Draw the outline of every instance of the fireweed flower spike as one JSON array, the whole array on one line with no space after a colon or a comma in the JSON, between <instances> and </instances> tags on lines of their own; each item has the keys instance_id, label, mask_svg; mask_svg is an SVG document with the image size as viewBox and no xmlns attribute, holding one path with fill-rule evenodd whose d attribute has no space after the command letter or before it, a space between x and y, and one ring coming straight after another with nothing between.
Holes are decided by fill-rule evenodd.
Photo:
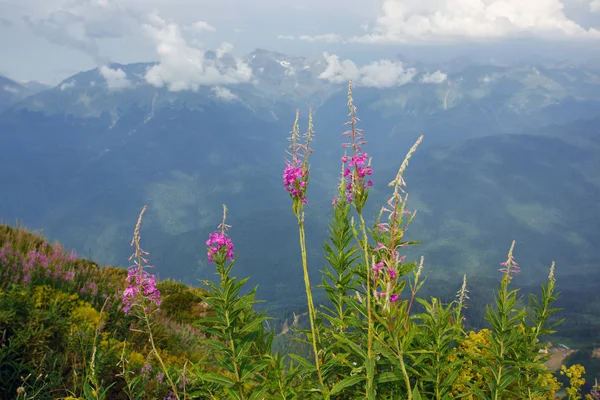
<instances>
[{"instance_id":1,"label":"fireweed flower spike","mask_svg":"<svg viewBox=\"0 0 600 400\"><path fill-rule=\"evenodd\" d=\"M129 261L133 260L133 264L129 268L126 280L128 284L123 293L124 313L130 313L132 307L139 306L143 308L144 312L147 312L150 305L154 304L158 307L161 303L160 293L156 286L156 277L146 271L146 268L155 268L145 264L150 261L145 257L150 253L143 250L140 245L140 228L143 216L148 206L144 206L138 218L130 246L135 247L134 253L130 256Z\"/></svg>"},{"instance_id":2,"label":"fireweed flower spike","mask_svg":"<svg viewBox=\"0 0 600 400\"><path fill-rule=\"evenodd\" d=\"M466 273L463 277L463 283L461 287L457 293L456 296L458 299L458 305L459 303L458 309L468 308L467 307L465 303L466 301L470 299L468 295L469 290L467 288L467 280Z\"/></svg>"},{"instance_id":3,"label":"fireweed flower spike","mask_svg":"<svg viewBox=\"0 0 600 400\"><path fill-rule=\"evenodd\" d=\"M369 177L373 174L367 154L363 152L362 147L366 142L361 129L357 128L359 120L356 114L357 109L353 102L352 91L352 81L350 80L348 86L348 104L350 120L343 125L350 125L350 129L344 132L342 136L347 136L350 141L342 144L343 148L352 150L350 156L344 155L341 160L343 165L342 181L345 185L345 199L354 205L360 220L362 238L356 238L364 254L364 263L366 270L366 300L368 331L367 350L368 367L366 371L366 394L368 399L376 398L375 383L375 359L373 350L374 332L374 321L372 310L373 296L378 297L383 296L378 292L372 293L371 261L366 225L363 213L363 209L368 197L369 189L373 184Z\"/></svg>"},{"instance_id":4,"label":"fireweed flower spike","mask_svg":"<svg viewBox=\"0 0 600 400\"><path fill-rule=\"evenodd\" d=\"M345 174L346 169L347 155L345 150L343 158L341 160L341 172L338 187L338 195L333 198L332 205L334 207L339 204L342 199L347 200L346 194L346 172Z\"/></svg>"},{"instance_id":5,"label":"fireweed flower spike","mask_svg":"<svg viewBox=\"0 0 600 400\"><path fill-rule=\"evenodd\" d=\"M297 110L292 132L289 140L291 144L286 152L292 159L285 159L286 167L283 174L283 185L292 200L292 209L298 221L299 234L303 271L311 331L311 338L315 361L315 365L320 385L324 386L317 343L318 333L315 327L316 312L315 311L307 265L307 259L304 223L304 206L309 202L306 197L306 192L308 187L310 170L308 162L309 155L314 151L309 147L314 136L312 108L309 113L309 122L307 132L303 135L300 134L298 122L299 118L299 110Z\"/></svg>"},{"instance_id":6,"label":"fireweed flower spike","mask_svg":"<svg viewBox=\"0 0 600 400\"><path fill-rule=\"evenodd\" d=\"M212 264L213 260L217 266L218 273L222 276L224 275L226 262L234 260L234 246L232 240L227 236L226 232L231 226L226 224L227 209L226 205L223 205L223 216L222 223L218 226L216 231L210 234L206 244L208 247L207 252L208 262Z\"/></svg>"},{"instance_id":7,"label":"fireweed flower spike","mask_svg":"<svg viewBox=\"0 0 600 400\"><path fill-rule=\"evenodd\" d=\"M393 196L387 201L387 205L381 209L380 217L384 212L388 214L387 222L377 222L378 230L376 234L377 246L372 250L375 252L374 261L384 269L392 272L382 275L378 273L373 275L374 286L373 290L378 301L386 310L390 310L391 305L397 301L404 287L404 282L400 278L415 267L415 262L404 266L405 256L400 256L400 250L409 243L403 241L403 236L415 214L405 210L408 197L402 186L406 186L403 176L410 159L423 139L422 135L408 152L395 178L388 186L394 187ZM422 268L422 261L416 274L419 275ZM384 295L377 295L380 291Z\"/></svg>"},{"instance_id":8,"label":"fireweed flower spike","mask_svg":"<svg viewBox=\"0 0 600 400\"><path fill-rule=\"evenodd\" d=\"M313 151L310 147L310 143L314 134L312 118L312 110L310 111L309 124L309 128L306 134L302 136L300 135L298 122L299 118L299 110L297 110L296 117L291 136L289 139L292 143L290 145L287 154L291 156L291 160L286 158L286 167L283 173L283 185L293 202L293 209L296 216L300 216L302 205L309 203L306 197L306 191L308 186L309 176L308 156ZM300 142L303 137L305 139L305 143Z\"/></svg>"},{"instance_id":9,"label":"fireweed flower spike","mask_svg":"<svg viewBox=\"0 0 600 400\"><path fill-rule=\"evenodd\" d=\"M144 323L154 355L159 362L166 377L174 393L175 397L179 400L179 396L175 385L155 344L150 321L150 306L155 305L157 310L161 303L160 293L156 286L156 277L145 270L145 268L155 268L146 264L150 261L146 258L149 253L143 250L140 245L140 231L143 215L147 209L145 205L139 215L130 246L135 247L134 253L130 256L129 261L133 260L133 265L129 267L128 275L126 279L128 284L123 294L124 311L127 313L134 312L137 317Z\"/></svg>"},{"instance_id":10,"label":"fireweed flower spike","mask_svg":"<svg viewBox=\"0 0 600 400\"><path fill-rule=\"evenodd\" d=\"M343 143L342 148L351 148L351 156L344 155L341 160L343 164L343 177L348 180L345 186L347 202L353 202L358 212L361 212L367 200L369 189L374 183L368 178L372 175L371 162L367 154L363 152L362 147L366 142L364 138L362 129L357 128L357 125L360 120L356 115L357 107L354 105L352 95L352 82L350 79L348 90L348 104L350 120L343 125L350 125L350 129L344 132L343 135L348 137L349 142Z\"/></svg>"},{"instance_id":11,"label":"fireweed flower spike","mask_svg":"<svg viewBox=\"0 0 600 400\"><path fill-rule=\"evenodd\" d=\"M512 280L512 275L520 272L520 267L518 263L514 259L513 253L515 244L515 242L513 239L508 255L507 260L499 264L503 267L498 270L503 273L505 279L509 282Z\"/></svg>"}]
</instances>

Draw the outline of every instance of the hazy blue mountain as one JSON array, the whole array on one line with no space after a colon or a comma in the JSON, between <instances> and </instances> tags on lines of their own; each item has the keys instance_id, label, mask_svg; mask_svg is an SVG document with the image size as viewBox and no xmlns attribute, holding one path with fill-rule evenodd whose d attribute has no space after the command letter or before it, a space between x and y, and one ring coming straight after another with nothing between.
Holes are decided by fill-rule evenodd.
<instances>
[{"instance_id":1,"label":"hazy blue mountain","mask_svg":"<svg viewBox=\"0 0 600 400\"><path fill-rule=\"evenodd\" d=\"M36 81L31 81L24 83L19 83L0 75L0 113L10 106L22 100L28 96L36 94L50 88L50 86Z\"/></svg>"},{"instance_id":2,"label":"hazy blue mountain","mask_svg":"<svg viewBox=\"0 0 600 400\"><path fill-rule=\"evenodd\" d=\"M159 274L187 280L212 276L212 266L206 265L204 240L219 222L222 203L229 205L233 236L241 259L236 267L240 276L251 275L253 283L261 283L260 296L293 303L302 292L296 224L281 182L283 159L296 107L302 108L304 130L308 104L314 105L316 128L308 221L309 255L314 274L323 267L321 247L339 168L347 99L344 85L329 85L318 77L325 67L323 58L305 59L257 49L245 58L255 71L252 83L227 87L232 96L224 100L213 88L176 92L151 86L143 79L149 63L109 66L124 71L132 86L111 91L98 69L78 73L53 88L31 95L12 105L0 118L0 133L4 156L0 160L0 178L3 188L0 217L10 223L18 219L33 228L43 228L47 235L105 263L125 266L130 252L128 245L138 212L144 204L150 206L141 235ZM407 174L412 203L420 212L410 234L426 243L415 251L426 254L428 275L453 283L465 273L483 278L493 276L512 239L516 239L525 282L538 279L554 257L559 264L559 274L584 273L600 263L593 246L599 235L600 211L594 201L600 189L599 138L600 72L586 68L482 65L465 62L448 70L448 80L437 84L420 82L426 73L436 72L435 66L419 65L419 73L412 83L388 89L356 87L354 96L373 160L376 184L372 194L371 211L377 211L388 195L387 184L418 134L425 133L424 147L416 154Z\"/></svg>"},{"instance_id":3,"label":"hazy blue mountain","mask_svg":"<svg viewBox=\"0 0 600 400\"><path fill-rule=\"evenodd\" d=\"M0 75L0 113L5 109L11 105L22 99L29 94L28 89L20 84Z\"/></svg>"},{"instance_id":4,"label":"hazy blue mountain","mask_svg":"<svg viewBox=\"0 0 600 400\"><path fill-rule=\"evenodd\" d=\"M48 84L40 82L34 81L29 81L24 83L23 82L23 86L27 88L31 93L32 94L36 94L48 89L52 88L52 86Z\"/></svg>"}]
</instances>

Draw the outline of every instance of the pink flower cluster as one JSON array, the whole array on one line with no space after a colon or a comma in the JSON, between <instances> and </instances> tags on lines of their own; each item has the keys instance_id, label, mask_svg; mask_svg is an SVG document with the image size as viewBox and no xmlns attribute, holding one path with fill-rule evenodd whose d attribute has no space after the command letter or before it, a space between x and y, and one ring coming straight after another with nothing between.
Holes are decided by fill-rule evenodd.
<instances>
[{"instance_id":1,"label":"pink flower cluster","mask_svg":"<svg viewBox=\"0 0 600 400\"><path fill-rule=\"evenodd\" d=\"M156 278L155 276L144 271L142 266L134 265L129 268L128 275L126 279L128 284L123 294L124 311L127 315L132 307L140 304L139 301L145 299L159 307L162 302L160 296L160 292L156 287ZM146 307L144 311L148 311Z\"/></svg>"},{"instance_id":2,"label":"pink flower cluster","mask_svg":"<svg viewBox=\"0 0 600 400\"><path fill-rule=\"evenodd\" d=\"M511 263L503 262L499 264L503 267L498 270L498 271L504 273L508 273L509 277L512 274L516 274L520 272L520 266L516 261L512 260L511 259Z\"/></svg>"},{"instance_id":3,"label":"pink flower cluster","mask_svg":"<svg viewBox=\"0 0 600 400\"><path fill-rule=\"evenodd\" d=\"M294 163L288 163L283 174L283 183L286 190L294 200L300 199L302 203L307 204L308 202L305 196L307 183L308 173L302 166L298 159L294 159Z\"/></svg>"},{"instance_id":4,"label":"pink flower cluster","mask_svg":"<svg viewBox=\"0 0 600 400\"><path fill-rule=\"evenodd\" d=\"M38 250L29 250L24 254L18 251L13 250L10 242L5 242L0 249L0 279L8 281L11 280L16 283L23 283L28 284L34 281L38 284L52 280L56 283L60 282L67 283L74 282L75 278L74 263L77 259L77 254L66 255L64 251L59 247L55 247L49 252L47 242L42 243Z\"/></svg>"},{"instance_id":5,"label":"pink flower cluster","mask_svg":"<svg viewBox=\"0 0 600 400\"><path fill-rule=\"evenodd\" d=\"M210 247L209 248L207 254L209 263L213 262L214 256L219 254L223 251L227 258L227 259L232 260L234 256L234 246L232 240L223 233L219 232L214 232L209 235L209 239L206 241L206 245Z\"/></svg>"},{"instance_id":6,"label":"pink flower cluster","mask_svg":"<svg viewBox=\"0 0 600 400\"><path fill-rule=\"evenodd\" d=\"M398 301L400 297L400 294L391 293L394 287L396 287L398 275L396 270L392 268L385 268L385 262L381 261L376 263L370 268L373 273L373 277L375 284L374 294L376 298L384 298L388 297L390 302L394 303ZM377 287L379 283L384 291L379 291ZM398 261L401 263L406 258L403 256Z\"/></svg>"},{"instance_id":7,"label":"pink flower cluster","mask_svg":"<svg viewBox=\"0 0 600 400\"><path fill-rule=\"evenodd\" d=\"M351 157L350 159L345 155L341 160L345 166L343 174L344 178L350 177L350 181L346 186L347 200L352 203L354 193L357 185L362 185L362 190L372 186L373 182L369 180L365 183L365 177L372 175L372 170L371 166L367 164L368 157L367 153L362 153L359 151L356 156ZM355 169L356 173L354 174L351 168Z\"/></svg>"}]
</instances>

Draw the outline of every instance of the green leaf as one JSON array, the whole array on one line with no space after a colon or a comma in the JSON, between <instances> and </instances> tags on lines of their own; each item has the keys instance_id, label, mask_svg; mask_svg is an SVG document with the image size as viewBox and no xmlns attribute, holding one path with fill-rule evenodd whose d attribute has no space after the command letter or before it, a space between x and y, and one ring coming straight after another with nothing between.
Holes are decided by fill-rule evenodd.
<instances>
[{"instance_id":1,"label":"green leaf","mask_svg":"<svg viewBox=\"0 0 600 400\"><path fill-rule=\"evenodd\" d=\"M412 392L412 396L413 400L422 400L422 398L420 394L419 390L417 386L415 386Z\"/></svg>"},{"instance_id":2,"label":"green leaf","mask_svg":"<svg viewBox=\"0 0 600 400\"><path fill-rule=\"evenodd\" d=\"M375 378L375 383L380 384L394 382L403 380L402 374L398 373L391 372L387 371L389 372L378 373Z\"/></svg>"},{"instance_id":3,"label":"green leaf","mask_svg":"<svg viewBox=\"0 0 600 400\"><path fill-rule=\"evenodd\" d=\"M225 388L229 388L234 385L235 385L235 382L231 379L222 375L217 374L213 373L203 373L199 374L200 379L209 382L217 384Z\"/></svg>"},{"instance_id":4,"label":"green leaf","mask_svg":"<svg viewBox=\"0 0 600 400\"><path fill-rule=\"evenodd\" d=\"M296 354L289 354L289 357L297 362L309 371L311 371L315 370L315 366L313 365L308 361L304 358Z\"/></svg>"},{"instance_id":5,"label":"green leaf","mask_svg":"<svg viewBox=\"0 0 600 400\"><path fill-rule=\"evenodd\" d=\"M332 395L338 393L344 389L351 386L356 385L366 379L363 375L355 375L353 376L349 376L338 382L334 385L330 393Z\"/></svg>"},{"instance_id":6,"label":"green leaf","mask_svg":"<svg viewBox=\"0 0 600 400\"><path fill-rule=\"evenodd\" d=\"M250 376L252 375L259 372L269 365L269 361L265 360L260 360L262 361L254 361L251 365L249 369L247 370L242 371L242 375L240 379L243 382L245 382L252 377Z\"/></svg>"}]
</instances>

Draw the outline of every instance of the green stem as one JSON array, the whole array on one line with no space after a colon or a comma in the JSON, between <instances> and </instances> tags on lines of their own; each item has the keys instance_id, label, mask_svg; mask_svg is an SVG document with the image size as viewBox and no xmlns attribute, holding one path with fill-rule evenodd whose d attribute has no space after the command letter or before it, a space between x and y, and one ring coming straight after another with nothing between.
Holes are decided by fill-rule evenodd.
<instances>
[{"instance_id":1,"label":"green stem","mask_svg":"<svg viewBox=\"0 0 600 400\"><path fill-rule=\"evenodd\" d=\"M234 371L237 383L237 384L241 386L238 387L240 396L242 400L245 400L245 396L243 388L243 381L242 383L239 371L239 367L236 359L236 355L234 338L233 333L230 333L229 341L229 345L233 360L232 361L234 367ZM226 311L225 316L228 328L232 325L229 317L229 313L230 312Z\"/></svg>"},{"instance_id":2,"label":"green stem","mask_svg":"<svg viewBox=\"0 0 600 400\"><path fill-rule=\"evenodd\" d=\"M400 353L399 358L400 363L402 372L405 380L405 382L407 389L407 398L408 400L412 400L413 396L412 395L412 391L409 377L405 367L404 358L403 353Z\"/></svg>"},{"instance_id":3,"label":"green stem","mask_svg":"<svg viewBox=\"0 0 600 400\"><path fill-rule=\"evenodd\" d=\"M307 265L307 259L304 224L304 214L298 216L298 221L302 262L304 279L307 298L309 315L312 337L312 343L315 360L315 365L319 381L321 388L324 388L324 382L322 377L317 344L317 333L315 327L315 312L313 300Z\"/></svg>"},{"instance_id":4,"label":"green stem","mask_svg":"<svg viewBox=\"0 0 600 400\"><path fill-rule=\"evenodd\" d=\"M367 355L369 368L366 369L367 391L367 399L375 399L374 378L374 362L375 362L373 354L373 335L374 327L372 313L372 307L371 278L368 244L368 238L366 230L366 224L361 211L359 214L363 239L363 245L362 245L365 257L366 278L367 288L367 306L368 328L368 347Z\"/></svg>"},{"instance_id":5,"label":"green stem","mask_svg":"<svg viewBox=\"0 0 600 400\"><path fill-rule=\"evenodd\" d=\"M156 357L159 361L166 377L177 400L181 400L180 399L178 392L174 383L171 378L166 366L163 361L161 356L159 354L154 341L149 319L148 314L144 311L144 318L148 331L150 343L154 353Z\"/></svg>"}]
</instances>

